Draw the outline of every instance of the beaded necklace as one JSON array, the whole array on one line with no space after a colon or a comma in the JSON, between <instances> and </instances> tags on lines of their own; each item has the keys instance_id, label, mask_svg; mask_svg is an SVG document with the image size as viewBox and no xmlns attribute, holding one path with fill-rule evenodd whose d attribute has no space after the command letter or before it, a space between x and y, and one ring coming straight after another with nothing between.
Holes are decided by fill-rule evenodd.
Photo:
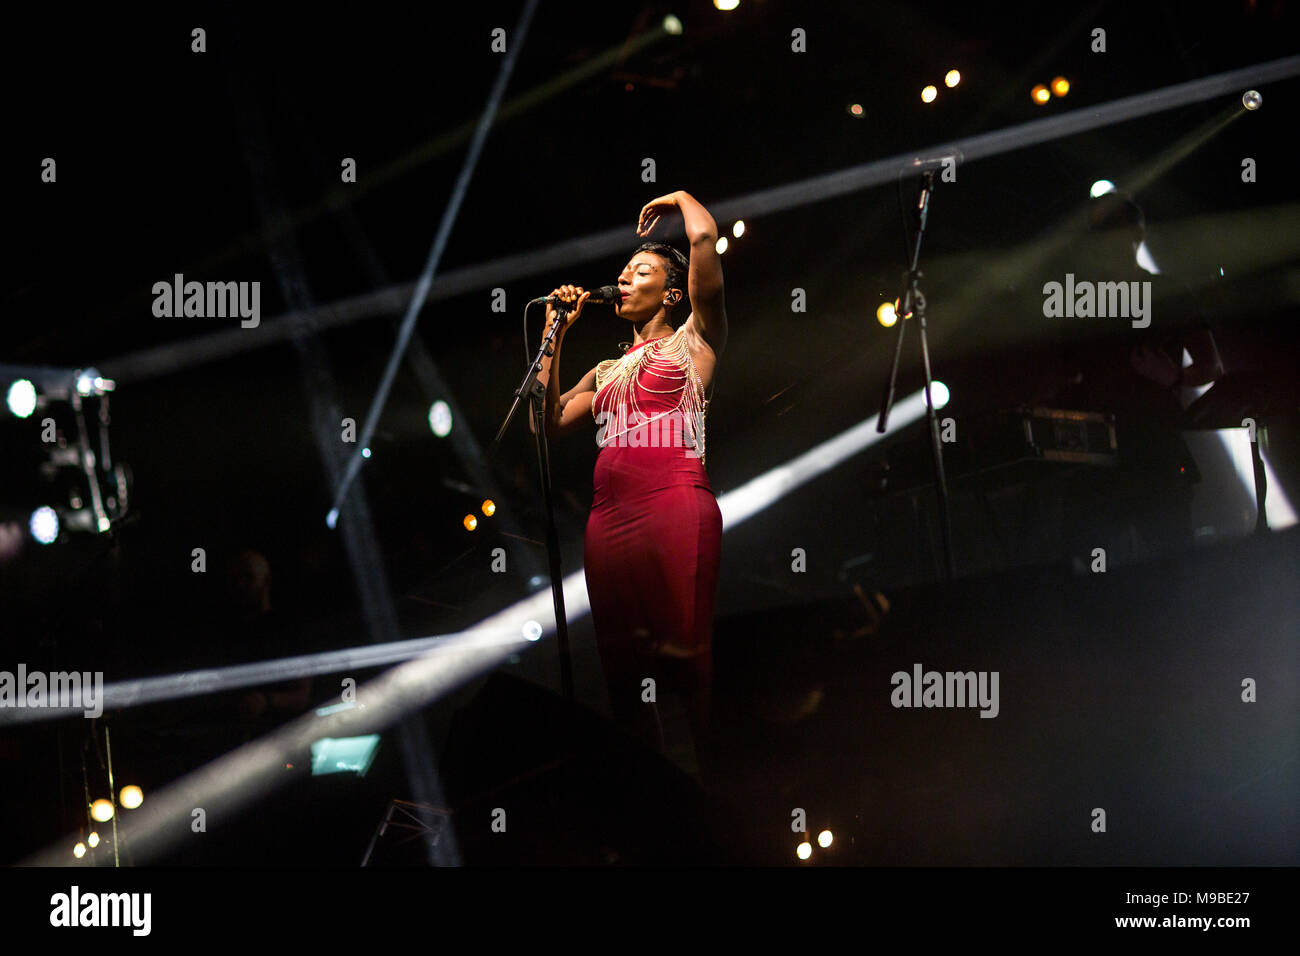
<instances>
[{"instance_id":1,"label":"beaded necklace","mask_svg":"<svg viewBox=\"0 0 1300 956\"><path fill-rule=\"evenodd\" d=\"M613 426L605 430L602 448L630 430L670 415L680 414L683 442L697 450L703 463L705 454L704 422L709 402L704 396L702 381L695 367L682 327L675 332L627 353L620 359L603 361L597 369L597 394L607 387L613 390L609 397L614 406ZM667 380L679 380L680 384L667 389L654 389L641 385L645 391L657 394L683 394L676 407L654 416L647 416L640 411L636 391L642 369ZM597 414L593 400L593 418ZM693 383L695 388L687 388L688 382Z\"/></svg>"}]
</instances>

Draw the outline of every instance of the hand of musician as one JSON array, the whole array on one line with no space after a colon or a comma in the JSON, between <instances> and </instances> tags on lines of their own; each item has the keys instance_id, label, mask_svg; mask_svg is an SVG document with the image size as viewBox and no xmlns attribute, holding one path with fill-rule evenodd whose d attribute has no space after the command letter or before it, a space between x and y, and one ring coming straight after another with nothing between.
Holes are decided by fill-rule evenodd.
<instances>
[{"instance_id":1,"label":"hand of musician","mask_svg":"<svg viewBox=\"0 0 1300 956\"><path fill-rule=\"evenodd\" d=\"M678 208L678 193L675 192L652 200L644 206L640 213L637 230L638 236L647 237L658 223L662 215L671 210Z\"/></svg>"},{"instance_id":2,"label":"hand of musician","mask_svg":"<svg viewBox=\"0 0 1300 956\"><path fill-rule=\"evenodd\" d=\"M553 290L552 295L560 298L569 311L565 317L563 324L557 335L563 335L567 330L578 318L587 299L591 293L583 290L580 286L564 285ZM548 302L546 308L546 333L550 330L556 319L558 312L554 304Z\"/></svg>"},{"instance_id":3,"label":"hand of musician","mask_svg":"<svg viewBox=\"0 0 1300 956\"><path fill-rule=\"evenodd\" d=\"M1178 382L1181 370L1165 352L1139 345L1130 352L1130 365L1139 375L1165 387L1172 387Z\"/></svg>"}]
</instances>

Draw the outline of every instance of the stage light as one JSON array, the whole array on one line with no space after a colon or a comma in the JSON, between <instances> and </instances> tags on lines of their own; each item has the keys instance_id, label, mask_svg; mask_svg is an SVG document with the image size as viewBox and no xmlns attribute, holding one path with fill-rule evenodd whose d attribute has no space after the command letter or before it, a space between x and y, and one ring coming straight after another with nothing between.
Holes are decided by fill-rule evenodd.
<instances>
[{"instance_id":1,"label":"stage light","mask_svg":"<svg viewBox=\"0 0 1300 956\"><path fill-rule=\"evenodd\" d=\"M737 220L733 225L732 231L733 237L740 238L745 233L745 224L743 220Z\"/></svg>"},{"instance_id":2,"label":"stage light","mask_svg":"<svg viewBox=\"0 0 1300 956\"><path fill-rule=\"evenodd\" d=\"M1093 182L1090 190L1090 197L1097 198L1108 193L1115 191L1115 186L1111 181L1104 179Z\"/></svg>"},{"instance_id":3,"label":"stage light","mask_svg":"<svg viewBox=\"0 0 1300 956\"><path fill-rule=\"evenodd\" d=\"M729 245L727 237L723 236L717 240L716 246L715 244L716 251L719 255L724 254Z\"/></svg>"},{"instance_id":4,"label":"stage light","mask_svg":"<svg viewBox=\"0 0 1300 956\"><path fill-rule=\"evenodd\" d=\"M888 328L893 326L897 320L897 315L895 303L891 302L883 302L878 308L876 313L879 323L884 327Z\"/></svg>"},{"instance_id":5,"label":"stage light","mask_svg":"<svg viewBox=\"0 0 1300 956\"><path fill-rule=\"evenodd\" d=\"M829 847L833 841L833 837L831 831L827 830L823 830L818 836L818 844L824 848Z\"/></svg>"},{"instance_id":6,"label":"stage light","mask_svg":"<svg viewBox=\"0 0 1300 956\"><path fill-rule=\"evenodd\" d=\"M812 850L811 844L805 841L798 846L797 851L797 855L800 860L806 860L811 856Z\"/></svg>"},{"instance_id":7,"label":"stage light","mask_svg":"<svg viewBox=\"0 0 1300 956\"><path fill-rule=\"evenodd\" d=\"M860 103L854 103L849 105L848 110L849 114L857 118L862 118L864 115L864 109Z\"/></svg>"},{"instance_id":8,"label":"stage light","mask_svg":"<svg viewBox=\"0 0 1300 956\"><path fill-rule=\"evenodd\" d=\"M112 819L114 815L114 808L112 804L109 800L101 798L93 802L90 809L92 818L99 822L106 822Z\"/></svg>"},{"instance_id":9,"label":"stage light","mask_svg":"<svg viewBox=\"0 0 1300 956\"><path fill-rule=\"evenodd\" d=\"M431 406L428 417L430 428L437 437L444 437L450 433L452 426L452 418L450 408L445 401L437 400Z\"/></svg>"},{"instance_id":10,"label":"stage light","mask_svg":"<svg viewBox=\"0 0 1300 956\"><path fill-rule=\"evenodd\" d=\"M1257 110L1262 104L1262 96L1258 91L1252 90L1248 90L1242 97L1242 103L1245 108L1252 111Z\"/></svg>"},{"instance_id":11,"label":"stage light","mask_svg":"<svg viewBox=\"0 0 1300 956\"><path fill-rule=\"evenodd\" d=\"M1139 244L1135 254L1136 261L1139 266L1148 272L1154 274L1160 274L1160 270L1144 240Z\"/></svg>"},{"instance_id":12,"label":"stage light","mask_svg":"<svg viewBox=\"0 0 1300 956\"><path fill-rule=\"evenodd\" d=\"M119 801L122 807L126 809L136 809L143 803L143 794L141 788L133 785L122 788Z\"/></svg>"},{"instance_id":13,"label":"stage light","mask_svg":"<svg viewBox=\"0 0 1300 956\"><path fill-rule=\"evenodd\" d=\"M471 513L466 515L463 522L465 528L469 531L474 531L477 527L478 524L477 517Z\"/></svg>"},{"instance_id":14,"label":"stage light","mask_svg":"<svg viewBox=\"0 0 1300 956\"><path fill-rule=\"evenodd\" d=\"M322 738L311 743L311 776L318 776L350 771L363 778L373 763L381 736L377 734L343 738Z\"/></svg>"},{"instance_id":15,"label":"stage light","mask_svg":"<svg viewBox=\"0 0 1300 956\"><path fill-rule=\"evenodd\" d=\"M1069 92L1070 84L1066 78L1059 76L1053 79L1051 86L1052 93L1058 97L1063 97Z\"/></svg>"},{"instance_id":16,"label":"stage light","mask_svg":"<svg viewBox=\"0 0 1300 956\"><path fill-rule=\"evenodd\" d=\"M1040 84L1033 87L1031 91L1031 95L1035 102L1041 105L1046 103L1051 99L1051 94L1046 86Z\"/></svg>"},{"instance_id":17,"label":"stage light","mask_svg":"<svg viewBox=\"0 0 1300 956\"><path fill-rule=\"evenodd\" d=\"M496 510L496 506L494 501L490 499L487 499L483 501L481 508L483 513L487 516L493 516Z\"/></svg>"},{"instance_id":18,"label":"stage light","mask_svg":"<svg viewBox=\"0 0 1300 956\"><path fill-rule=\"evenodd\" d=\"M87 844L93 849L99 845L100 839L97 832L92 831L87 838Z\"/></svg>"},{"instance_id":19,"label":"stage light","mask_svg":"<svg viewBox=\"0 0 1300 956\"><path fill-rule=\"evenodd\" d=\"M540 639L543 633L542 625L537 620L528 620L524 625L522 632L525 639L531 642L535 642Z\"/></svg>"},{"instance_id":20,"label":"stage light","mask_svg":"<svg viewBox=\"0 0 1300 956\"><path fill-rule=\"evenodd\" d=\"M941 409L948 404L950 397L949 390L945 384L937 379L931 382L931 388L930 393L936 410Z\"/></svg>"},{"instance_id":21,"label":"stage light","mask_svg":"<svg viewBox=\"0 0 1300 956\"><path fill-rule=\"evenodd\" d=\"M680 35L683 31L683 26L680 19L674 15L668 14L662 22L662 27L666 33L674 35Z\"/></svg>"},{"instance_id":22,"label":"stage light","mask_svg":"<svg viewBox=\"0 0 1300 956\"><path fill-rule=\"evenodd\" d=\"M28 418L35 409L37 402L37 395L35 387L31 381L24 379L20 379L13 382L7 391L7 405L12 414L20 418Z\"/></svg>"},{"instance_id":23,"label":"stage light","mask_svg":"<svg viewBox=\"0 0 1300 956\"><path fill-rule=\"evenodd\" d=\"M86 852L86 847L84 843L78 842L74 847L73 854L78 859L82 858Z\"/></svg>"},{"instance_id":24,"label":"stage light","mask_svg":"<svg viewBox=\"0 0 1300 956\"><path fill-rule=\"evenodd\" d=\"M371 457L371 449L367 447L362 449L362 456L367 459Z\"/></svg>"},{"instance_id":25,"label":"stage light","mask_svg":"<svg viewBox=\"0 0 1300 956\"><path fill-rule=\"evenodd\" d=\"M327 525L330 529L334 529L336 527L339 514L338 508L334 508L327 514L326 521Z\"/></svg>"},{"instance_id":26,"label":"stage light","mask_svg":"<svg viewBox=\"0 0 1300 956\"><path fill-rule=\"evenodd\" d=\"M921 95L923 102L930 103L936 99L937 95L937 88L932 85L928 85L923 88Z\"/></svg>"},{"instance_id":27,"label":"stage light","mask_svg":"<svg viewBox=\"0 0 1300 956\"><path fill-rule=\"evenodd\" d=\"M736 9L739 4L739 0L714 0L714 5L718 10L725 11L730 11Z\"/></svg>"},{"instance_id":28,"label":"stage light","mask_svg":"<svg viewBox=\"0 0 1300 956\"><path fill-rule=\"evenodd\" d=\"M59 518L54 509L47 506L42 506L34 511L30 517L29 528L32 537L39 543L48 545L54 542L59 534Z\"/></svg>"},{"instance_id":29,"label":"stage light","mask_svg":"<svg viewBox=\"0 0 1300 956\"><path fill-rule=\"evenodd\" d=\"M954 69L949 71L945 76L944 83L949 88L954 88L961 81L961 75L958 70Z\"/></svg>"}]
</instances>

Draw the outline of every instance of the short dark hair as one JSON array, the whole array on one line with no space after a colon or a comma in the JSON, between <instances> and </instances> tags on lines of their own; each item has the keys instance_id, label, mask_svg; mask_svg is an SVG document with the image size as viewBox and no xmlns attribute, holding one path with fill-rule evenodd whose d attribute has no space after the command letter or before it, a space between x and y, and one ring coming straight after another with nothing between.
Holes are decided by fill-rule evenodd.
<instances>
[{"instance_id":1,"label":"short dark hair","mask_svg":"<svg viewBox=\"0 0 1300 956\"><path fill-rule=\"evenodd\" d=\"M663 259L666 276L665 289L676 288L682 290L682 298L676 305L669 308L669 321L690 313L688 284L689 268L689 259L675 247L661 242L645 242L634 251L633 255L643 252L651 252Z\"/></svg>"}]
</instances>

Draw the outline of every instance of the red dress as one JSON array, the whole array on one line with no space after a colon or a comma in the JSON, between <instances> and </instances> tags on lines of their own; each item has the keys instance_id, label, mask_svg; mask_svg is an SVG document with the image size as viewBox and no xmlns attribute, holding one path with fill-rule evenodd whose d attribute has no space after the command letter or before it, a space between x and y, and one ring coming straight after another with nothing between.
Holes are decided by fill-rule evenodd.
<instances>
[{"instance_id":1,"label":"red dress","mask_svg":"<svg viewBox=\"0 0 1300 956\"><path fill-rule=\"evenodd\" d=\"M720 557L722 516L705 471L703 415L708 406L681 327L674 334L638 344L619 359L600 363L592 409L598 425L593 504L585 533L585 573L595 631L615 715L641 726L645 713L641 680L651 676L685 693L696 728L707 719L712 671L711 635Z\"/></svg>"}]
</instances>

